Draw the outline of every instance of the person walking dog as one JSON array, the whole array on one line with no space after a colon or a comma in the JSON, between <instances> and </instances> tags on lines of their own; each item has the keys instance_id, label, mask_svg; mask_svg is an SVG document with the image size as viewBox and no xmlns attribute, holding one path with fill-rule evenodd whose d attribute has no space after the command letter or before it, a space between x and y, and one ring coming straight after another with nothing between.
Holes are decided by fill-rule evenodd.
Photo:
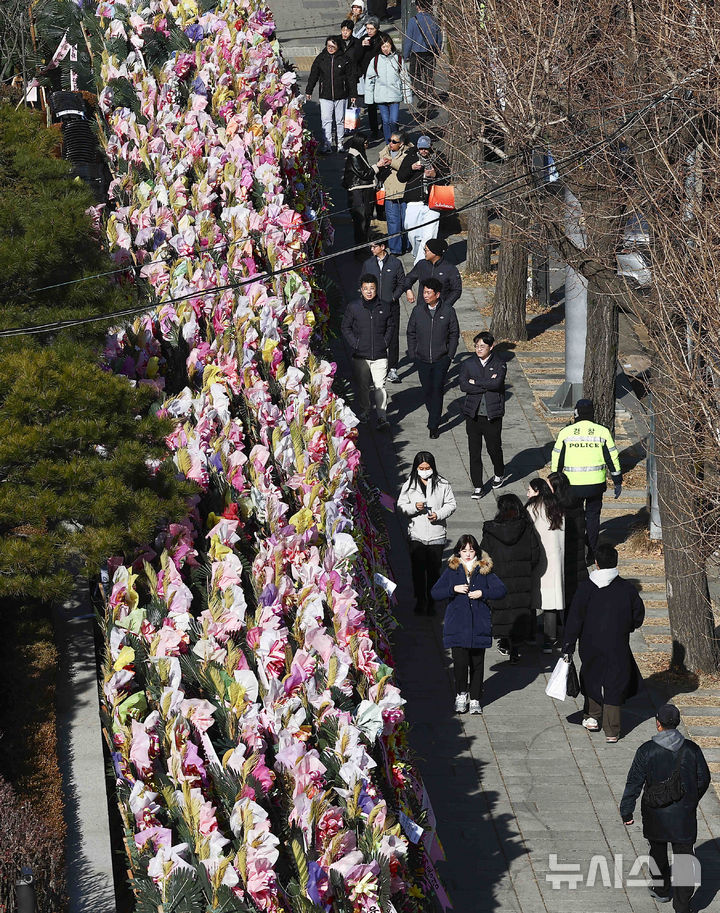
<instances>
[{"instance_id":1,"label":"person walking dog","mask_svg":"<svg viewBox=\"0 0 720 913\"><path fill-rule=\"evenodd\" d=\"M397 502L397 509L409 518L408 533L416 614L435 614L431 590L440 575L443 551L446 540L446 521L456 509L456 502L450 483L438 473L434 455L428 451L420 451L415 457L409 478L402 487Z\"/></svg>"},{"instance_id":2,"label":"person walking dog","mask_svg":"<svg viewBox=\"0 0 720 913\"><path fill-rule=\"evenodd\" d=\"M601 719L607 742L618 742L621 730L621 705L630 697L637 693L641 677L629 643L630 633L643 625L645 610L644 604L636 588L628 581L618 575L618 552L612 545L600 544L595 552L596 569L590 573L589 579L579 584L569 611L564 634L563 653L567 656L572 654L578 641L581 664L580 681L585 700L583 726L590 731L599 731Z\"/></svg>"},{"instance_id":3,"label":"person walking dog","mask_svg":"<svg viewBox=\"0 0 720 913\"><path fill-rule=\"evenodd\" d=\"M432 597L437 600L449 599L443 624L443 645L452 651L456 696L455 709L456 713L466 713L469 707L471 715L483 713L482 703L485 651L492 643L490 610L487 599L502 599L506 591L505 584L494 574L492 561L486 552L482 552L474 536L467 534L460 537L456 544L446 569L432 589Z\"/></svg>"},{"instance_id":4,"label":"person walking dog","mask_svg":"<svg viewBox=\"0 0 720 913\"><path fill-rule=\"evenodd\" d=\"M680 712L673 704L664 704L657 710L656 721L657 734L638 748L629 771L620 806L621 817L626 826L632 825L636 802L642 791L641 810L644 836L650 843L650 853L663 884L649 886L650 893L660 904L672 900L675 913L690 913L690 903L695 886L699 884L699 866L693 852L697 836L697 808L711 781L710 772L701 748L678 731ZM668 842L672 847L673 855L672 876L667 852Z\"/></svg>"}]
</instances>

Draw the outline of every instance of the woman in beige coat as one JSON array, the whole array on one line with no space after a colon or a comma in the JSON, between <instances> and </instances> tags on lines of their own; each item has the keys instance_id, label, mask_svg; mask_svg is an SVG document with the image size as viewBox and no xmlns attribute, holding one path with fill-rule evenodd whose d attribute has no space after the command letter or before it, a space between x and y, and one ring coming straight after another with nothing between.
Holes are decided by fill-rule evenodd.
<instances>
[{"instance_id":1,"label":"woman in beige coat","mask_svg":"<svg viewBox=\"0 0 720 913\"><path fill-rule=\"evenodd\" d=\"M389 143L380 150L378 161L379 177L385 191L385 207L388 235L397 235L388 239L388 248L390 252L398 256L410 248L405 234L399 234L403 228L406 205L403 201L405 184L398 181L397 172L404 159L413 146L408 142L403 134L396 130L391 135Z\"/></svg>"},{"instance_id":2,"label":"woman in beige coat","mask_svg":"<svg viewBox=\"0 0 720 913\"><path fill-rule=\"evenodd\" d=\"M545 480L538 477L529 482L527 493L529 499L526 506L530 517L540 538L544 553L544 559L541 563L542 575L539 580L540 604L543 614L543 626L544 634L543 653L551 654L557 640L557 624L558 614L564 612L564 574L565 520L563 510L549 485Z\"/></svg>"}]
</instances>

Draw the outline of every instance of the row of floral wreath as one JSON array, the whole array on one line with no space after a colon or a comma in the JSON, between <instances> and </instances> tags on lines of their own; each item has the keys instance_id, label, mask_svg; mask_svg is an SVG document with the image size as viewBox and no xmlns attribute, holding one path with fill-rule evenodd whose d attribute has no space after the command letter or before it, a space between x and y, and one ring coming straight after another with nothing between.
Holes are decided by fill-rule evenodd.
<instances>
[{"instance_id":1,"label":"row of floral wreath","mask_svg":"<svg viewBox=\"0 0 720 913\"><path fill-rule=\"evenodd\" d=\"M311 270L291 267L327 248L331 230L322 216L328 204L316 179L314 144L305 130L293 73L285 69L268 10L257 0L225 0L199 8L195 0L115 0L96 7L103 42L100 105L108 126L106 146L113 174L107 232L117 262L134 261L160 303L154 313L109 336L106 357L113 369L157 390L162 412L176 421L168 444L179 472L199 486L185 522L173 525L133 566L112 564L102 691L137 910L336 911L346 913L432 910L449 905L433 865L441 855L428 796L408 756L402 698L393 679L387 632L392 624L383 546L362 481L353 412L331 391L335 367L312 352L327 316L327 300Z\"/></svg>"}]
</instances>

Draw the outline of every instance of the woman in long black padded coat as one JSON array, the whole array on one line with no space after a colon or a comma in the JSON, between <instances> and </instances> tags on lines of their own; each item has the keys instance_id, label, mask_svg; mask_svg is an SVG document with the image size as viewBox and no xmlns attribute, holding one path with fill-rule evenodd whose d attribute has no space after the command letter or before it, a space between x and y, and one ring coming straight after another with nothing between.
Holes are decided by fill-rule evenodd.
<instances>
[{"instance_id":1,"label":"woman in long black padded coat","mask_svg":"<svg viewBox=\"0 0 720 913\"><path fill-rule=\"evenodd\" d=\"M511 664L519 661L519 644L530 636L534 586L536 582L535 572L542 560L542 547L537 532L522 503L516 495L506 494L498 498L498 510L494 519L483 524L483 534L481 549L487 552L493 560L494 571L507 587L507 595L501 599L490 601L493 636L500 638L499 648L501 653L509 654Z\"/></svg>"}]
</instances>

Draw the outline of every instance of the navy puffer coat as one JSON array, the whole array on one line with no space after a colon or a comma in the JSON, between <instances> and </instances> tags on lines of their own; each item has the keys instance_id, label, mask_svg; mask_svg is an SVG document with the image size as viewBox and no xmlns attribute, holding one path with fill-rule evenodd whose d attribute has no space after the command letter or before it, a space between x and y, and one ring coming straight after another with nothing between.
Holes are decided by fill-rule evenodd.
<instances>
[{"instance_id":1,"label":"navy puffer coat","mask_svg":"<svg viewBox=\"0 0 720 913\"><path fill-rule=\"evenodd\" d=\"M506 586L492 571L492 561L486 552L482 552L480 559L476 559L475 563L469 575L458 556L451 556L448 566L431 590L432 597L436 600L449 599L444 619L443 642L445 647L486 648L490 647L492 642L490 609L485 599L501 599L506 593ZM465 594L455 593L454 586L468 583L470 591L481 590L483 595L480 599L471 599Z\"/></svg>"}]
</instances>

